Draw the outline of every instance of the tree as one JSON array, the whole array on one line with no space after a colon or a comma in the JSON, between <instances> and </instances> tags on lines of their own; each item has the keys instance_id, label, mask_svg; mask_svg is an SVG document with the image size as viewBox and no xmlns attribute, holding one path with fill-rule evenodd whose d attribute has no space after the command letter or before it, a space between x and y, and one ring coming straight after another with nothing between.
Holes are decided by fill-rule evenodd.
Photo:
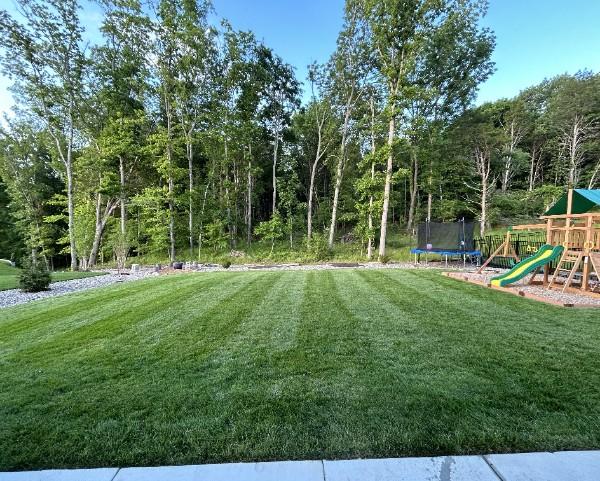
<instances>
[{"instance_id":1,"label":"tree","mask_svg":"<svg viewBox=\"0 0 600 481\"><path fill-rule=\"evenodd\" d=\"M71 270L77 270L77 256L75 240L74 185L73 163L74 151L78 138L77 122L82 109L85 92L84 78L87 64L82 45L82 29L78 15L79 6L77 0L18 0L18 9L25 23L18 22L5 11L0 11L0 33L4 47L4 53L1 58L3 73L16 82L13 91L24 104L43 122L54 143L55 154L64 166L66 185L71 263Z\"/></svg>"},{"instance_id":2,"label":"tree","mask_svg":"<svg viewBox=\"0 0 600 481\"><path fill-rule=\"evenodd\" d=\"M53 214L53 210L49 203L50 199L64 187L53 168L51 154L47 146L48 136L34 130L28 122L10 122L1 134L0 141L0 178L4 183L6 191L10 198L10 210L15 223L16 231L7 228L3 232L9 239L16 234L24 241L27 248L33 256L41 256L46 262L52 251L52 244L57 241L54 230L45 221L46 216ZM18 246L12 246L11 251L16 255Z\"/></svg>"},{"instance_id":3,"label":"tree","mask_svg":"<svg viewBox=\"0 0 600 481\"><path fill-rule=\"evenodd\" d=\"M267 130L271 136L273 144L272 165L272 212L276 212L277 200L277 167L279 152L285 129L289 127L291 120L291 116L298 104L299 84L295 77L293 68L272 52L272 50L262 46L258 53L258 61L266 77L261 94L263 98L261 113L261 117Z\"/></svg>"},{"instance_id":4,"label":"tree","mask_svg":"<svg viewBox=\"0 0 600 481\"><path fill-rule=\"evenodd\" d=\"M9 195L6 191L6 187L0 179L0 230L3 234L0 238L0 259L9 259L14 262L15 259L20 257L23 242L16 227L16 223L10 205L11 200Z\"/></svg>"},{"instance_id":5,"label":"tree","mask_svg":"<svg viewBox=\"0 0 600 481\"><path fill-rule=\"evenodd\" d=\"M441 38L448 37L449 31L457 35L456 25L460 25L459 19L463 17L468 20L467 25L476 38L480 38L476 25L478 19L485 10L486 3L476 0L463 2L431 0L396 0L385 2L374 0L361 0L362 13L375 59L375 67L385 89L386 102L385 113L388 122L387 161L380 232L379 257L385 256L388 215L397 130L401 129L400 137L405 138L408 134L406 126L407 111L413 101L427 94L427 83L423 84L422 73L429 69L429 64L443 56ZM416 199L416 158L413 150L413 198ZM451 82L454 78L449 74L441 79ZM457 40L453 45L463 47L462 40ZM487 45L484 38L483 45L473 45L478 48ZM440 79L432 78L439 83Z\"/></svg>"},{"instance_id":6,"label":"tree","mask_svg":"<svg viewBox=\"0 0 600 481\"><path fill-rule=\"evenodd\" d=\"M331 109L329 101L322 92L322 83L323 85L322 73L317 65L313 64L309 69L309 79L311 87L312 100L307 109L306 115L312 125L316 139L316 144L314 148L314 156L309 165L309 183L308 196L307 219L307 236L309 242L312 235L313 202L316 174L320 163L329 149L333 140L333 136L331 130ZM315 85L318 89L315 93Z\"/></svg>"},{"instance_id":7,"label":"tree","mask_svg":"<svg viewBox=\"0 0 600 481\"><path fill-rule=\"evenodd\" d=\"M556 168L557 178L563 177L568 186L576 187L580 181L582 171L590 162L590 153L594 150L595 144L598 139L599 125L600 95L598 91L600 84L600 78L588 72L581 72L572 77L564 76L556 78L553 92L548 103L548 115L555 130L557 140L556 145L558 152Z\"/></svg>"},{"instance_id":8,"label":"tree","mask_svg":"<svg viewBox=\"0 0 600 481\"><path fill-rule=\"evenodd\" d=\"M216 31L208 26L207 17L211 9L211 4L209 0L195 0L182 3L181 11L177 13L177 20L178 28L175 35L178 40L178 51L175 57L175 70L177 74L175 81L174 108L180 123L181 132L184 139L188 170L188 236L190 255L192 255L194 246L194 170L196 135L197 131L207 128L207 118L212 99L212 93L215 81L215 65L216 61L215 42Z\"/></svg>"},{"instance_id":9,"label":"tree","mask_svg":"<svg viewBox=\"0 0 600 481\"><path fill-rule=\"evenodd\" d=\"M327 87L328 95L331 99L334 108L342 119L340 144L335 175L335 183L328 243L330 249L333 248L336 226L339 199L346 159L346 152L350 134L351 121L356 105L360 101L371 66L368 49L364 36L364 30L360 28L360 12L356 3L350 2L346 5L344 24L337 40L337 48L327 65L328 72Z\"/></svg>"},{"instance_id":10,"label":"tree","mask_svg":"<svg viewBox=\"0 0 600 481\"><path fill-rule=\"evenodd\" d=\"M409 151L411 168L410 185L410 202L408 211L407 230L411 231L414 224L419 188L420 167L424 159L429 171L425 188L428 194L427 203L427 217L431 219L433 182L435 163L438 159L440 135L452 120L465 111L473 101L478 85L489 77L493 71L494 63L490 60L494 45L494 35L487 29L479 27L480 21L487 11L487 3L478 1L466 1L464 2L448 2L436 26L426 40L423 58L417 65L410 78L414 93L410 100L410 105L406 112L407 122L406 134L411 142Z\"/></svg>"},{"instance_id":11,"label":"tree","mask_svg":"<svg viewBox=\"0 0 600 481\"><path fill-rule=\"evenodd\" d=\"M275 240L282 239L285 233L285 226L281 217L277 210L273 215L270 220L261 222L255 229L255 234L264 239L271 241L271 249L270 254L273 254Z\"/></svg>"},{"instance_id":12,"label":"tree","mask_svg":"<svg viewBox=\"0 0 600 481\"><path fill-rule=\"evenodd\" d=\"M479 211L480 234L483 236L488 226L489 206L492 193L498 177L495 168L495 161L501 151L504 139L501 125L499 121L500 113L496 104L488 103L467 112L459 119L454 127L453 135L463 149L463 153L471 170L471 175L478 180L476 184L467 183L468 187L477 193L478 198L477 203Z\"/></svg>"},{"instance_id":13,"label":"tree","mask_svg":"<svg viewBox=\"0 0 600 481\"><path fill-rule=\"evenodd\" d=\"M146 58L147 44L151 26L150 20L143 11L140 0L101 0L100 3L104 10L104 19L100 29L103 35L104 43L92 49L92 67L95 94L91 101L93 110L96 114L86 130L99 156L109 171L118 173L118 179L112 176L110 180L119 185L111 186L112 193L116 193L120 210L119 237L115 242L119 247L122 257L126 258L129 250L129 238L127 228L127 210L128 198L131 194L129 186L129 182L142 156L143 136L148 129L144 102L149 91L149 66ZM100 218L96 218L96 226L102 226L107 224ZM94 265L95 261L92 255L90 262ZM109 208L105 213L113 214Z\"/></svg>"},{"instance_id":14,"label":"tree","mask_svg":"<svg viewBox=\"0 0 600 481\"><path fill-rule=\"evenodd\" d=\"M176 206L176 179L182 175L181 169L177 166L176 149L177 137L176 112L175 108L176 102L175 94L181 73L178 67L177 59L180 54L181 43L178 36L181 17L180 4L177 0L158 0L157 11L157 18L154 26L155 40L154 44L155 66L155 73L158 83L157 87L158 99L160 107L160 127L153 137L156 154L157 169L166 181L167 189L169 244L169 260L174 263L176 256L176 233L175 228Z\"/></svg>"}]
</instances>

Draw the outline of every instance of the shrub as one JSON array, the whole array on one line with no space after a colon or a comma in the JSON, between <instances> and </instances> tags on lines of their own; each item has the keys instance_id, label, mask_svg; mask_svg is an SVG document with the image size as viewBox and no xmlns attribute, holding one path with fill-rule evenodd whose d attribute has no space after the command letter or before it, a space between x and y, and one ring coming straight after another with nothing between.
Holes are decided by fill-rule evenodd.
<instances>
[{"instance_id":1,"label":"shrub","mask_svg":"<svg viewBox=\"0 0 600 481\"><path fill-rule=\"evenodd\" d=\"M390 262L390 257L386 255L384 255L379 257L379 262L383 263L381 264L386 264Z\"/></svg>"},{"instance_id":2,"label":"shrub","mask_svg":"<svg viewBox=\"0 0 600 481\"><path fill-rule=\"evenodd\" d=\"M282 220L281 216L278 211L275 211L270 220L261 222L255 229L255 234L261 238L261 239L271 241L271 248L270 255L272 255L274 249L275 241L283 238L285 234L285 225Z\"/></svg>"},{"instance_id":3,"label":"shrub","mask_svg":"<svg viewBox=\"0 0 600 481\"><path fill-rule=\"evenodd\" d=\"M325 234L319 233L313 233L311 239L306 238L305 241L306 250L309 256L313 260L318 261L322 261L330 259L332 255L332 252L328 244L328 240Z\"/></svg>"},{"instance_id":4,"label":"shrub","mask_svg":"<svg viewBox=\"0 0 600 481\"><path fill-rule=\"evenodd\" d=\"M19 276L19 287L26 292L37 292L47 290L51 281L51 276L45 261L36 255L35 257L27 257L23 259L23 266Z\"/></svg>"}]
</instances>

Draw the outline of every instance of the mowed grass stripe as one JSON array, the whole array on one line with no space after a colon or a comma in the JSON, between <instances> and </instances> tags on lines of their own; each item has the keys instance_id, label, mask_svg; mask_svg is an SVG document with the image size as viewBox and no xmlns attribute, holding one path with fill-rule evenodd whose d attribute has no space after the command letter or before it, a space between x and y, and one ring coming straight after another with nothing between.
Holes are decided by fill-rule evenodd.
<instances>
[{"instance_id":1,"label":"mowed grass stripe","mask_svg":"<svg viewBox=\"0 0 600 481\"><path fill-rule=\"evenodd\" d=\"M51 302L44 316L29 314L36 311L34 304L25 309L17 309L17 314L8 325L0 324L0 332L4 339L13 339L13 346L4 346L3 353L8 354L13 351L32 349L43 344L45 349L51 349L53 344L61 345L70 339L75 341L85 335L87 341L95 337L106 338L108 333L112 335L111 326L106 326L102 323L109 320L120 330L131 328L132 323L118 322L122 318L130 318L145 319L150 313L159 314L164 305L170 305L178 299L178 294L187 294L215 281L210 278L201 279L185 278L188 276L173 276L161 283L157 280L141 281L134 286L126 285L122 288L108 287L94 291L94 295L86 297L82 292L74 297L69 302L54 310ZM68 305L76 307L69 312ZM232 287L237 290L237 284ZM153 292L150 297L147 292Z\"/></svg>"},{"instance_id":2,"label":"mowed grass stripe","mask_svg":"<svg viewBox=\"0 0 600 481\"><path fill-rule=\"evenodd\" d=\"M510 294L493 291L477 286L466 285L468 294L459 290L465 284L433 273L419 276L408 270L402 280L409 278L419 285L420 296L424 305L437 303L441 293L448 291L449 297L444 303L444 310L434 310L447 316L434 316L438 327L442 327L449 340L458 342L465 341L465 345L472 343L488 343L492 354L500 342L503 348L512 351L519 342L525 340L532 343L523 354L526 358L532 349L536 350L543 360L552 362L558 359L561 366L546 366L552 370L564 368L565 360L574 369L578 369L587 364L586 360L595 348L598 337L590 336L590 330L597 326L598 311L587 311L583 310L571 311L525 299L520 303L515 303ZM492 369L496 370L502 359L490 359L489 354L485 354L485 359L489 360ZM452 322L454 329L448 330L448 320L458 320L467 319L467 322ZM389 271L384 274L390 280L398 279L394 272ZM543 322L530 322L531 319L543 319ZM481 365L484 360L477 358L477 365ZM469 295L469 302L465 302L465 295ZM573 316L580 322L572 323ZM570 352L568 357L563 356L564 352Z\"/></svg>"},{"instance_id":3,"label":"mowed grass stripe","mask_svg":"<svg viewBox=\"0 0 600 481\"><path fill-rule=\"evenodd\" d=\"M554 314L558 309L537 303L538 313L533 324L528 316L505 317L491 298L485 310L486 316L478 316L474 310L464 309L464 296L451 296L445 300L443 309L426 309L435 303L433 284L446 282L445 278L433 275L415 276L413 272L407 270L408 277L387 270L381 277L370 272L363 275L378 280L377 288L401 310L411 305L410 309L429 313L429 317L423 317L421 322L425 339L439 339L441 332L446 337L446 344L424 343L419 346L419 351L426 363L433 359L433 366L424 370L415 369L415 374L424 380L436 372L435 365L440 376L449 376L443 388L477 404L477 410L490 420L476 437L489 436L486 442L498 444L498 450L505 450L528 437L530 432L542 432L565 421L568 412L576 413L591 406L590 402L600 402L598 391L591 385L599 378L588 369L596 369L597 360L584 362L588 367L580 370L581 363L571 362L569 355L565 360L564 351L547 347L545 337L537 337L533 343L525 332L532 327L536 329ZM503 439L499 434L509 430L519 429L523 437ZM411 297L418 296L418 301L410 303L399 299L400 293L409 293ZM591 398L577 399L582 388L594 393ZM582 422L598 426L598 421L593 416ZM401 285L388 282L391 277L405 283ZM469 382L460 382L456 377L466 375ZM561 385L561 397L556 396L556 385ZM452 406L446 398L441 405ZM468 406L463 406L465 412L472 411ZM570 336L563 331L563 340ZM538 375L541 367L545 375ZM464 441L472 443L469 439L463 437ZM435 349L428 352L432 344ZM461 445L453 449L464 449ZM573 375L565 376L568 371ZM512 416L506 416L507 410Z\"/></svg>"},{"instance_id":4,"label":"mowed grass stripe","mask_svg":"<svg viewBox=\"0 0 600 481\"><path fill-rule=\"evenodd\" d=\"M478 400L474 392L465 391L464 386L469 382L484 392L490 385L476 376L466 377L464 373L441 361L439 342L443 340L439 334L429 332L421 320L423 310L409 306L416 293L410 280L391 282L378 271L353 271L345 299L352 313L363 320L363 332L361 336L371 339L371 352L362 374L365 396L360 410L369 418L360 424L371 428L364 432L361 446L349 436L344 443L358 445L352 456L373 456L375 452L392 453L401 447L418 453L423 451L425 446L433 444L428 433L437 432L455 424L457 411L469 411ZM457 441L449 438L444 442L452 442L457 448ZM394 293L393 302L387 294ZM440 450L448 446L435 446Z\"/></svg>"},{"instance_id":5,"label":"mowed grass stripe","mask_svg":"<svg viewBox=\"0 0 600 481\"><path fill-rule=\"evenodd\" d=\"M169 306L174 306L180 310L179 303L193 292L200 290L209 282L215 286L215 278L170 277L156 296L142 309L137 295L134 303L130 296L124 298L126 308L122 309L117 315L110 311L79 325L78 329L68 329L61 323L55 324L56 334L26 349L19 351L17 355L7 356L3 360L7 383L20 381L27 383L27 388L20 397L24 406L45 390L62 394L69 385L75 382L80 390L87 384L95 387L98 382L110 383L113 378L138 376L140 369L148 369L149 364L157 361L148 356L149 346L141 337L139 323L154 315L164 321L163 326L156 326L155 331L171 326L173 310L168 318L161 316L165 312L169 313ZM253 278L235 278L236 282L226 282L233 278L229 276L220 278L220 296L215 296L214 302L218 303L225 298L239 293L242 285L251 283ZM16 364L31 367L26 378L10 378L16 372L10 368ZM193 304L197 310L207 310L211 307L208 303ZM4 391L4 395L11 396L11 391ZM205 295L210 297L210 291L205 291ZM0 404L4 401L0 392ZM103 293L95 293L101 297Z\"/></svg>"},{"instance_id":6,"label":"mowed grass stripe","mask_svg":"<svg viewBox=\"0 0 600 481\"><path fill-rule=\"evenodd\" d=\"M84 364L61 366L60 371L44 370L44 377L31 389L33 398L47 392L54 393L50 399L44 397L38 405L29 398L30 409L38 415L57 421L36 431L46 439L58 442L63 437L68 439L61 443L64 449L72 448L77 453L80 445L88 446L93 452L104 450L108 456L116 455L131 443L141 443L149 457L145 463L149 463L155 449L166 449L157 439L169 439L169 443L185 434L185 430L178 432L174 418L181 418L186 411L196 412L197 401L194 390L204 391L202 374L197 370L186 369L185 364L198 366L201 362L198 353L185 344L186 337L180 329L164 340L169 343L174 337L182 342L174 352L164 346L140 352L139 346L130 346L128 364L105 365L92 355ZM186 324L208 325L212 335L199 338L204 341L205 355L209 345L216 349L224 339L225 332L219 320L226 323L237 322L240 305L249 308L251 299L259 299L253 289L248 289L252 284L259 291L265 291L276 278L261 273L237 277L230 290L225 282L230 276L211 276L213 281L218 281L223 288L217 302L207 302L208 309L204 309L203 304L191 303L203 313L198 316L182 316ZM171 290L183 280L171 277L165 282ZM18 409L13 411L13 423L19 425L23 420ZM89 417L98 408L102 414L96 417ZM10 404L10 399L0 399L0 405ZM50 365L55 364L57 359L48 358ZM78 386L70 392L66 386ZM77 455L84 460L86 452ZM180 357L185 357L187 362L182 364ZM174 306L181 301L175 297ZM185 377L181 377L181 371L185 371ZM6 421L11 422L7 412ZM195 281L190 277L187 283ZM137 359L137 353L143 354ZM126 317L119 320L126 322Z\"/></svg>"}]
</instances>

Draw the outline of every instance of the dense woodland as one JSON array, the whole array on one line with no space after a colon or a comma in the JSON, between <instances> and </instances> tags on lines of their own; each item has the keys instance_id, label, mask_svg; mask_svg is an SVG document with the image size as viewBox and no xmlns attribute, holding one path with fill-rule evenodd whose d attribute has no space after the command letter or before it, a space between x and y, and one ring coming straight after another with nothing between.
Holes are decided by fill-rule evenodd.
<instances>
[{"instance_id":1,"label":"dense woodland","mask_svg":"<svg viewBox=\"0 0 600 481\"><path fill-rule=\"evenodd\" d=\"M478 85L493 74L494 33L480 26L487 4L481 0L346 0L344 24L328 63L310 65L308 79L297 79L294 69L250 32L236 31L226 20L214 25L210 0L98 0L102 9L101 42L91 44L80 20L81 7L76 0L17 0L19 16L0 11L1 62L3 74L14 82L15 112L4 120L0 141L0 256L18 260L25 255L68 260L72 269L88 269L101 262L123 264L134 256L165 261L178 259L203 260L218 252L243 251L258 241L272 251L285 244L291 249L332 250L343 240L359 244L365 258L385 259L390 230L412 232L416 223L426 219L451 221L462 217L477 220L482 234L492 225L513 222L540 214L568 185L589 188L600 186L600 75L584 70L573 76L562 74L522 91L514 98L474 106Z\"/></svg>"}]
</instances>

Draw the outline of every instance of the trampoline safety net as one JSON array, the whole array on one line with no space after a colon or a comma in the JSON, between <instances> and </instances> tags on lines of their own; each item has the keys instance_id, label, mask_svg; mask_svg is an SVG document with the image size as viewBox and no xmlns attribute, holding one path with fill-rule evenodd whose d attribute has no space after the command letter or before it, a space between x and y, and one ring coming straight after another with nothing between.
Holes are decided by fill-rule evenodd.
<instances>
[{"instance_id":1,"label":"trampoline safety net","mask_svg":"<svg viewBox=\"0 0 600 481\"><path fill-rule=\"evenodd\" d=\"M417 232L417 237L418 249L429 250L442 250L465 251L470 251L474 249L474 223L461 221L453 223L427 222L419 224Z\"/></svg>"}]
</instances>

